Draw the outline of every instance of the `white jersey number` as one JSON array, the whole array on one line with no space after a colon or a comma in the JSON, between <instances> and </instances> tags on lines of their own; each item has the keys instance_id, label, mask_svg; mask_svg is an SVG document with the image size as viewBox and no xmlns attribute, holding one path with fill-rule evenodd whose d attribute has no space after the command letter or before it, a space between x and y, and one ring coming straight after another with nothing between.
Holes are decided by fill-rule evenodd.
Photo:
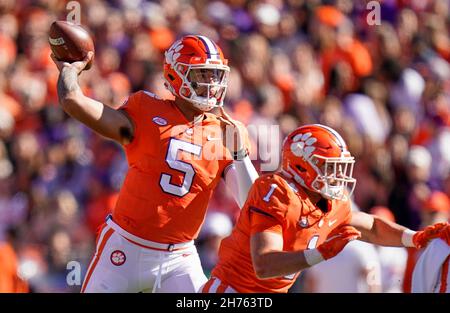
<instances>
[{"instance_id":1,"label":"white jersey number","mask_svg":"<svg viewBox=\"0 0 450 313\"><path fill-rule=\"evenodd\" d=\"M265 202L269 202L270 200L270 198L277 187L277 184L271 184L271 187L269 191L265 196L263 199Z\"/></svg>"},{"instance_id":2,"label":"white jersey number","mask_svg":"<svg viewBox=\"0 0 450 313\"><path fill-rule=\"evenodd\" d=\"M319 237L318 235L314 235L309 241L307 247L307 249L313 249L317 247L317 242L318 244Z\"/></svg>"},{"instance_id":3,"label":"white jersey number","mask_svg":"<svg viewBox=\"0 0 450 313\"><path fill-rule=\"evenodd\" d=\"M318 235L314 235L309 241L307 246L307 250L316 248L319 238L319 236ZM293 280L296 274L297 273L293 273L293 274L285 276L283 277L286 279Z\"/></svg>"},{"instance_id":4,"label":"white jersey number","mask_svg":"<svg viewBox=\"0 0 450 313\"><path fill-rule=\"evenodd\" d=\"M195 155L200 156L202 147L194 144L173 138L172 138L169 144L166 160L169 167L173 169L181 172L185 175L181 186L170 183L172 177L170 174L162 173L160 180L160 185L164 192L175 195L181 197L185 196L189 191L191 187L195 173L194 169L192 165L178 159L178 152L181 150Z\"/></svg>"}]
</instances>

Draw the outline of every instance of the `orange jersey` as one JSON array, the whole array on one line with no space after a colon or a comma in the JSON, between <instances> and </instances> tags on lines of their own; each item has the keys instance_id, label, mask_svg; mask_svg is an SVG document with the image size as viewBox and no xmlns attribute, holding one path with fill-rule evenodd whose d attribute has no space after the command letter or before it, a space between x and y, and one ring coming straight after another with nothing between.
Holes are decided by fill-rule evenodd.
<instances>
[{"instance_id":1,"label":"orange jersey","mask_svg":"<svg viewBox=\"0 0 450 313\"><path fill-rule=\"evenodd\" d=\"M300 273L296 273L288 276L261 280L256 277L252 264L250 249L250 236L256 233L269 231L278 233L283 236L283 251L287 252L314 248L324 242L330 232L341 225L350 223L351 211L349 202L339 201L328 201L328 211L324 213L310 201L305 192L297 185L290 183L277 173L262 176L256 180L250 191L246 202L234 229L231 235L222 241L219 252L219 262L212 272L212 276L218 278L225 284L230 286L238 292L259 292L263 293L272 292L287 292Z\"/></svg>"},{"instance_id":2,"label":"orange jersey","mask_svg":"<svg viewBox=\"0 0 450 313\"><path fill-rule=\"evenodd\" d=\"M129 169L112 215L113 219L117 224L130 233L143 239L163 243L177 243L186 242L196 238L204 218L208 202L225 168L233 162L228 151L222 144L219 121L214 114L205 113L203 120L197 123L187 120L172 101L160 99L148 92L140 91L130 96L123 109L131 118L134 124L134 138L125 148Z\"/></svg>"}]
</instances>

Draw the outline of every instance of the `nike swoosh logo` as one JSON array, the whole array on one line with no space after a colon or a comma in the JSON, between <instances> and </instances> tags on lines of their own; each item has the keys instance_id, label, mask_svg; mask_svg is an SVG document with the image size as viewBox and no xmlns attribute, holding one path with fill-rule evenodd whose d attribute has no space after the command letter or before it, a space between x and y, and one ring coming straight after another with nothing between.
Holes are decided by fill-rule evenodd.
<instances>
[{"instance_id":1,"label":"nike swoosh logo","mask_svg":"<svg viewBox=\"0 0 450 313\"><path fill-rule=\"evenodd\" d=\"M328 226L330 226L330 227L337 222L337 219L336 219L332 221L330 221L328 222Z\"/></svg>"},{"instance_id":2,"label":"nike swoosh logo","mask_svg":"<svg viewBox=\"0 0 450 313\"><path fill-rule=\"evenodd\" d=\"M208 141L218 140L222 140L221 139L220 137L213 137L210 135L208 135L207 138Z\"/></svg>"}]
</instances>

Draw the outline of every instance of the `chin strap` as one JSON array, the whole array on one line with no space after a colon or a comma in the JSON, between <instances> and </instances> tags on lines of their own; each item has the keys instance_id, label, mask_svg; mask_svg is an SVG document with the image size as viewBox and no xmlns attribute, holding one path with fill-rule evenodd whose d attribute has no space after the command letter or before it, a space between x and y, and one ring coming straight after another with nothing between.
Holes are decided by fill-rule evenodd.
<instances>
[{"instance_id":1,"label":"chin strap","mask_svg":"<svg viewBox=\"0 0 450 313\"><path fill-rule=\"evenodd\" d=\"M203 111L209 111L216 107L220 107L217 104L217 99L215 98L210 98L208 99L204 97L195 96L191 98L184 98L189 101L195 106L199 109Z\"/></svg>"}]
</instances>

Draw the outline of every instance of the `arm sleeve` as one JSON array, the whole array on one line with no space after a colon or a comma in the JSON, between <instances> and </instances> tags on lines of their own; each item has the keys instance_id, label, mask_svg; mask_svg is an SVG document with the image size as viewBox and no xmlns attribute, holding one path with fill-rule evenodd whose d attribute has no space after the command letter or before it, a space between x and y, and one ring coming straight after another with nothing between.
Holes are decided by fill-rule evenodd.
<instances>
[{"instance_id":1,"label":"arm sleeve","mask_svg":"<svg viewBox=\"0 0 450 313\"><path fill-rule=\"evenodd\" d=\"M374 285L381 286L381 269L379 256L375 248L372 244L360 241L353 241L355 256L358 262L362 272L365 277L367 285L374 286Z\"/></svg>"},{"instance_id":2,"label":"arm sleeve","mask_svg":"<svg viewBox=\"0 0 450 313\"><path fill-rule=\"evenodd\" d=\"M250 189L253 183L259 176L251 161L247 155L243 160L235 161L227 167L224 171L224 179L226 184L240 208L242 208L247 198Z\"/></svg>"}]
</instances>

